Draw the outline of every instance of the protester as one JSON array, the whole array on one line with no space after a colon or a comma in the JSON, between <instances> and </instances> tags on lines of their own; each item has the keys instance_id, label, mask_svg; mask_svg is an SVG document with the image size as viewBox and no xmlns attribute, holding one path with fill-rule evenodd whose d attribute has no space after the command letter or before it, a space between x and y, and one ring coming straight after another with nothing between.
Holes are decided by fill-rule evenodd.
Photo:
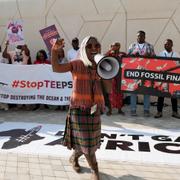
<instances>
[{"instance_id":1,"label":"protester","mask_svg":"<svg viewBox=\"0 0 180 180\"><path fill-rule=\"evenodd\" d=\"M30 52L27 46L28 45L17 45L15 49L16 50L10 51L8 51L9 41L7 41L5 45L6 45L4 50L3 53L3 57L9 59L11 63L9 64L16 64L27 65L29 61L30 56Z\"/></svg>"},{"instance_id":2,"label":"protester","mask_svg":"<svg viewBox=\"0 0 180 180\"><path fill-rule=\"evenodd\" d=\"M7 41L5 45L5 48L3 52L3 57L8 59L9 60L9 64L13 64L24 65L31 64L30 50L28 48L26 44L24 45L17 45L15 49L16 50L8 51L9 41ZM17 104L19 105L13 104L9 104L9 106L10 108L21 109L25 107L27 109L29 109L29 106L24 104Z\"/></svg>"},{"instance_id":3,"label":"protester","mask_svg":"<svg viewBox=\"0 0 180 180\"><path fill-rule=\"evenodd\" d=\"M180 58L180 56L177 52L173 51L172 46L173 48L173 41L170 39L166 39L165 43L164 44L164 50L161 52L160 52L159 56L163 57L176 58ZM153 117L158 118L162 117L162 112L164 104L164 97L158 97L157 104L157 114ZM179 118L180 118L180 116L178 112L178 108L177 104L178 104L177 98L172 97L171 99L172 109L172 117ZM164 83L164 87L165 89L163 90L166 90L167 86L167 83Z\"/></svg>"},{"instance_id":4,"label":"protester","mask_svg":"<svg viewBox=\"0 0 180 180\"><path fill-rule=\"evenodd\" d=\"M112 88L109 95L110 101L112 108L114 108L118 109L118 113L124 115L124 112L122 111L123 103L123 93L122 95L120 84L121 84L120 80L121 82L121 78L120 71L119 73L116 77L112 79ZM120 51L121 45L119 42L116 42L111 45L111 49L106 53L107 56L111 56L117 58L118 61L120 61L120 58L124 55L126 55L126 53Z\"/></svg>"},{"instance_id":5,"label":"protester","mask_svg":"<svg viewBox=\"0 0 180 180\"><path fill-rule=\"evenodd\" d=\"M70 109L67 117L66 124L64 139L64 145L71 149L75 149L71 157L70 156L70 161L73 167L76 172L80 172L81 168L78 162L78 158L83 154L84 154L92 170L92 180L99 180L99 173L98 166L95 153L100 145L101 133L101 127L100 114L104 109L104 100L101 87L101 83L100 78L97 74L96 69L96 64L93 57L101 51L101 46L98 40L94 37L88 35L82 42L80 46L80 58L65 64L58 64L58 52L64 45L64 40L57 41L52 48L52 67L54 72L66 72L71 71L73 78L73 89L71 98L70 103Z\"/></svg>"},{"instance_id":6,"label":"protester","mask_svg":"<svg viewBox=\"0 0 180 180\"><path fill-rule=\"evenodd\" d=\"M50 64L50 60L49 62L47 54L45 50L42 49L38 51L36 55L36 61L35 59L34 64Z\"/></svg>"},{"instance_id":7,"label":"protester","mask_svg":"<svg viewBox=\"0 0 180 180\"><path fill-rule=\"evenodd\" d=\"M38 51L36 55L36 61L35 59L34 64L50 64L50 60L49 62L47 54L45 50L42 49ZM33 111L37 110L41 108L41 105L40 104L36 104L34 108L33 107ZM44 107L47 109L49 109L48 105L44 104Z\"/></svg>"},{"instance_id":8,"label":"protester","mask_svg":"<svg viewBox=\"0 0 180 180\"><path fill-rule=\"evenodd\" d=\"M67 60L70 61L77 58L79 51L79 39L78 38L74 38L73 40L72 38L72 47L69 51L68 49L67 56Z\"/></svg>"},{"instance_id":9,"label":"protester","mask_svg":"<svg viewBox=\"0 0 180 180\"><path fill-rule=\"evenodd\" d=\"M0 47L0 63L4 63L9 64L9 60L5 58L2 57L1 46ZM4 103L0 103L0 109L7 111L9 108L8 104Z\"/></svg>"},{"instance_id":10,"label":"protester","mask_svg":"<svg viewBox=\"0 0 180 180\"><path fill-rule=\"evenodd\" d=\"M137 34L137 42L131 44L128 50L128 55L141 56L149 57L151 56L155 56L154 47L149 43L145 41L146 35L144 31L138 31ZM150 96L148 95L144 95L144 115L145 117L149 117L150 115L150 110L149 112L150 106ZM131 115L133 116L137 116L136 110L137 98L137 94L131 94Z\"/></svg>"},{"instance_id":11,"label":"protester","mask_svg":"<svg viewBox=\"0 0 180 180\"><path fill-rule=\"evenodd\" d=\"M10 60L6 58L3 57L2 52L1 45L0 47L0 63L10 64Z\"/></svg>"},{"instance_id":12,"label":"protester","mask_svg":"<svg viewBox=\"0 0 180 180\"><path fill-rule=\"evenodd\" d=\"M112 115L112 108L110 99L110 95L112 88L112 81L111 79L109 80L102 79L101 82L102 90L105 102L105 106L106 106L108 110L107 109L106 115L108 116Z\"/></svg>"},{"instance_id":13,"label":"protester","mask_svg":"<svg viewBox=\"0 0 180 180\"><path fill-rule=\"evenodd\" d=\"M65 56L64 49L60 49L58 52L58 60L59 64L63 64L68 62L66 57ZM63 111L67 109L68 109L68 104L67 106L65 105L61 105L57 106L56 110L63 110Z\"/></svg>"},{"instance_id":14,"label":"protester","mask_svg":"<svg viewBox=\"0 0 180 180\"><path fill-rule=\"evenodd\" d=\"M58 53L58 60L59 64L69 63L68 62L68 61L66 57L65 56L64 49L60 49Z\"/></svg>"}]
</instances>

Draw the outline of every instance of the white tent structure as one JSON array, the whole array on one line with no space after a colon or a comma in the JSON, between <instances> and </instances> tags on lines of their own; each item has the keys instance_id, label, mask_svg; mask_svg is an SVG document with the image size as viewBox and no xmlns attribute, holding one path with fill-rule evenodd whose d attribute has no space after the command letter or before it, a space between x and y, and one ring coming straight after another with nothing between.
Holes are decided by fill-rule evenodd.
<instances>
[{"instance_id":1,"label":"white tent structure","mask_svg":"<svg viewBox=\"0 0 180 180\"><path fill-rule=\"evenodd\" d=\"M163 43L165 39L170 38L174 41L174 49L180 53L180 0L0 0L0 43L3 48L6 37L6 26L9 20L22 18L26 43L30 48L33 59L38 49L46 48L44 43L40 35L39 30L53 24L55 24L61 36L64 37L66 44L65 50L71 47L71 39L77 37L81 40L87 35L93 35L97 37L102 44L102 50L104 53L108 49L110 44L115 41L119 41L122 46L121 50L126 51L130 43L134 42L136 39L136 32L143 29L146 33L146 40L154 45L157 54L163 47Z\"/></svg>"}]
</instances>

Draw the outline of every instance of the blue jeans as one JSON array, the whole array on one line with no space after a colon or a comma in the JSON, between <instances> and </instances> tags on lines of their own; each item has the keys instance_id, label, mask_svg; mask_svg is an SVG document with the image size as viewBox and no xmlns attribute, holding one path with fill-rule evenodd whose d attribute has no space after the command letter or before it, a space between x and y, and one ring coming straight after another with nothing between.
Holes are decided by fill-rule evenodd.
<instances>
[{"instance_id":1,"label":"blue jeans","mask_svg":"<svg viewBox=\"0 0 180 180\"><path fill-rule=\"evenodd\" d=\"M136 111L137 98L137 94L131 94L131 100L130 102L131 104L130 103L131 111ZM150 96L148 95L144 95L144 111L149 111L150 107Z\"/></svg>"}]
</instances>

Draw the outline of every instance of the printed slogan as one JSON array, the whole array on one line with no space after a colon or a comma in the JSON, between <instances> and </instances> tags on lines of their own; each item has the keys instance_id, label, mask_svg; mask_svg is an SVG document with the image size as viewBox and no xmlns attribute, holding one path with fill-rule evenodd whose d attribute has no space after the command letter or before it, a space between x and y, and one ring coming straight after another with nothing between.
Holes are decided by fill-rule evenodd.
<instances>
[{"instance_id":1,"label":"printed slogan","mask_svg":"<svg viewBox=\"0 0 180 180\"><path fill-rule=\"evenodd\" d=\"M42 104L59 105L69 105L72 88L72 78L70 73L53 73L51 65L42 64L40 65L30 65L32 66L22 65L20 66L16 65L2 64L0 67L0 102L8 103L23 104L34 104L38 103Z\"/></svg>"},{"instance_id":2,"label":"printed slogan","mask_svg":"<svg viewBox=\"0 0 180 180\"><path fill-rule=\"evenodd\" d=\"M104 160L129 161L144 162L152 163L175 164L180 164L180 130L174 129L170 130L140 129L129 129L110 127L102 127L101 140L101 145L97 152L97 157ZM64 132L64 125L56 124L44 124L16 122L16 123L9 122L5 122L0 125L0 151L3 152L28 153L29 154L45 154L66 157L70 155L71 151L67 150L67 148L62 145Z\"/></svg>"},{"instance_id":3,"label":"printed slogan","mask_svg":"<svg viewBox=\"0 0 180 180\"><path fill-rule=\"evenodd\" d=\"M126 92L130 92L140 94L147 94L157 96L164 96L169 97L173 96L179 98L180 96L180 60L179 58L175 58L171 59L158 57L154 58L136 57L127 56L129 57L123 57L121 63L121 90Z\"/></svg>"}]
</instances>

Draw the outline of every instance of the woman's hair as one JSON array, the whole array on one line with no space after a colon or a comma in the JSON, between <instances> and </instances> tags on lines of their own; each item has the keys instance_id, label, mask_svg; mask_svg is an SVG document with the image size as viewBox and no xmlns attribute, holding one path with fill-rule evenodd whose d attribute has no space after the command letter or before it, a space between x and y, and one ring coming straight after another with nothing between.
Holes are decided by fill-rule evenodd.
<instances>
[{"instance_id":1,"label":"woman's hair","mask_svg":"<svg viewBox=\"0 0 180 180\"><path fill-rule=\"evenodd\" d=\"M46 61L47 58L48 60L48 58L47 54L45 50L42 49L38 51L36 57L37 61L39 58L40 54L44 54L43 55Z\"/></svg>"},{"instance_id":2,"label":"woman's hair","mask_svg":"<svg viewBox=\"0 0 180 180\"><path fill-rule=\"evenodd\" d=\"M86 46L90 38L91 39L92 38L97 40L98 39L92 36L88 36L84 38L80 46L80 58L85 66L92 66L92 62L88 59L86 52Z\"/></svg>"}]
</instances>

